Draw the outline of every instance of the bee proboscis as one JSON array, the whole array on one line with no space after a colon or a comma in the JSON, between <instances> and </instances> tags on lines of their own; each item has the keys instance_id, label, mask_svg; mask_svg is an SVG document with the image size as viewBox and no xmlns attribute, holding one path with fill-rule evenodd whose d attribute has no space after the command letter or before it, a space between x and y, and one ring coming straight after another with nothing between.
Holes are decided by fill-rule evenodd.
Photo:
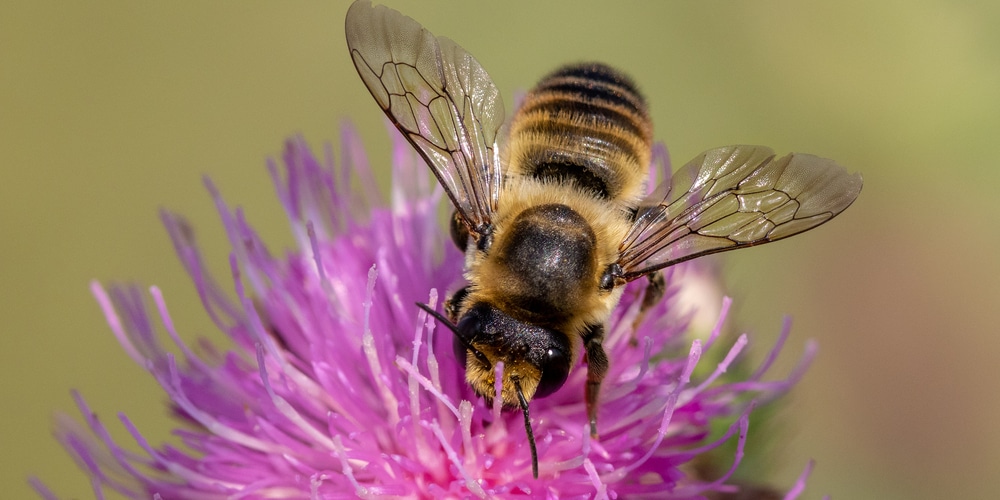
<instances>
[{"instance_id":1,"label":"bee proboscis","mask_svg":"<svg viewBox=\"0 0 1000 500\"><path fill-rule=\"evenodd\" d=\"M644 99L628 77L607 65L595 63L566 66L545 77L528 94L506 129L500 92L478 61L453 41L433 35L414 20L388 8L360 0L351 5L346 18L347 46L361 79L384 112L430 167L455 207L451 231L456 244L464 251L467 284L446 302L446 316L424 307L455 334L456 353L465 361L467 383L488 402L495 397L495 366L503 362L500 396L505 407L521 408L530 445L533 475L538 478L538 460L528 410L529 402L559 390L578 359L581 347L587 365L586 404L591 434L596 438L599 393L609 362L602 345L605 325L627 282L646 276L650 277L644 307L662 296L661 268L701 256L770 242L809 230L835 217L857 199L863 179L828 159L796 153L777 158L771 149L759 146L730 146L707 150L650 191L647 186L653 148L652 127Z\"/></svg>"}]
</instances>

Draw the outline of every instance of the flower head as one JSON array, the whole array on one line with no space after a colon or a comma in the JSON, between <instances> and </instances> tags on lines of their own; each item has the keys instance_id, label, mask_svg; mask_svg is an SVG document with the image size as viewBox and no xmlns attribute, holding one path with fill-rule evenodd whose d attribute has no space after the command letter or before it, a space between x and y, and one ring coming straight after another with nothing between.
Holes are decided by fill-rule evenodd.
<instances>
[{"instance_id":1,"label":"flower head","mask_svg":"<svg viewBox=\"0 0 1000 500\"><path fill-rule=\"evenodd\" d=\"M75 395L85 425L63 418L58 437L92 479L99 495L106 488L134 498L426 498L590 498L697 498L735 491L727 482L742 459L750 416L756 402L769 400L787 390L800 376L814 349L810 346L799 369L782 381L763 380L778 348L746 380L732 381L723 375L747 343L745 334L727 345L720 335L729 303L679 292L690 282L719 284L711 270L696 261L677 265L668 271L666 297L639 320L643 284L629 285L609 324L605 344L611 363L601 396L599 441L590 440L583 395L587 370L577 366L559 392L531 402L531 416L540 461L540 478L534 479L522 414L487 405L471 391L453 354L451 333L414 304L421 301L438 308L445 294L461 284L463 258L440 228L437 209L442 190L432 188L422 165L402 138L394 138L392 206L369 203L378 193L356 135L346 128L340 169L335 169L331 150L321 164L300 138L288 141L281 169L271 163L270 170L300 249L280 258L272 255L239 211L228 207L211 183L207 183L233 247L230 259L236 301L207 273L188 226L179 216L164 212L162 219L210 317L233 341L225 349L204 341L197 352L180 341L160 290L151 287L152 310L139 288L92 286L92 290L125 351L160 383L183 427L174 431L180 445L151 445L124 415L120 420L145 453L133 454L114 442L80 395ZM737 452L713 475L699 474L698 459L728 440L736 443ZM701 338L691 335L692 302L703 310L719 310L714 326ZM718 421L731 422L721 435L712 435L709 428ZM801 489L803 478L787 496L793 499Z\"/></svg>"}]
</instances>

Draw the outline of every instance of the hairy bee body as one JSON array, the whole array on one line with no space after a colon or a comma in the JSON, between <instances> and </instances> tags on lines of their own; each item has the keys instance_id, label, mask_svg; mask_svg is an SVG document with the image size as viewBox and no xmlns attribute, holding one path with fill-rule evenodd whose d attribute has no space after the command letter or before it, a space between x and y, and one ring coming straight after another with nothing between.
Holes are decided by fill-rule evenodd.
<instances>
[{"instance_id":1,"label":"hairy bee body","mask_svg":"<svg viewBox=\"0 0 1000 500\"><path fill-rule=\"evenodd\" d=\"M654 159L651 124L644 100L628 77L600 63L566 66L542 79L527 97L505 130L505 110L498 90L480 62L450 39L433 35L414 20L388 8L357 0L348 11L345 28L351 59L375 101L426 162L455 208L450 234L464 252L468 285L455 292L446 302L447 317L420 303L454 333L456 354L466 367L466 380L478 395L490 401L499 395L505 407L520 407L531 450L533 475L538 478L538 461L529 414L529 402L558 391L582 356L587 370L584 398L592 436L596 438L599 393L610 364L602 345L605 326L627 283L645 276L652 278L638 315L660 297L660 269L700 256L777 241L821 225L845 210L858 197L863 179L830 160L806 154L791 154L778 158L768 147L739 145L711 149L696 157L650 191L648 170L666 158Z\"/></svg>"},{"instance_id":2,"label":"hairy bee body","mask_svg":"<svg viewBox=\"0 0 1000 500\"><path fill-rule=\"evenodd\" d=\"M527 96L512 120L508 144L509 166L508 175L517 175L564 184L571 183L580 190L589 192L592 196L612 201L633 208L645 194L644 190L652 146L652 127L644 99L626 76L606 65L591 63L563 67L542 79Z\"/></svg>"},{"instance_id":3,"label":"hairy bee body","mask_svg":"<svg viewBox=\"0 0 1000 500\"><path fill-rule=\"evenodd\" d=\"M618 259L618 247L632 225L636 208L645 193L652 142L652 128L643 98L629 79L607 65L591 63L563 67L542 79L527 96L511 122L506 152L507 176L494 217L491 252L469 252L466 276L470 284L455 320L474 304L489 303L522 322L546 326L557 335L565 336L570 359L576 359L583 335L593 328L604 323L620 297L621 289L599 291L600 274ZM493 376L471 362L466 376L469 383L487 392L493 383ZM507 367L516 372L530 371L530 367L516 365ZM534 384L524 386L525 394L535 394Z\"/></svg>"}]
</instances>

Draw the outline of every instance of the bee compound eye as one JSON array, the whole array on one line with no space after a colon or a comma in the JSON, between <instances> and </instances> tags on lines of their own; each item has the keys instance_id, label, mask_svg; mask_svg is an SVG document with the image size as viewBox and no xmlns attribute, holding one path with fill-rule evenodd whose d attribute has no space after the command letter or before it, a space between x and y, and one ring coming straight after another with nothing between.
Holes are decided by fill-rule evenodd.
<instances>
[{"instance_id":1,"label":"bee compound eye","mask_svg":"<svg viewBox=\"0 0 1000 500\"><path fill-rule=\"evenodd\" d=\"M539 368L541 372L541 379L535 392L533 398L538 398L545 397L553 393L561 387L565 382L568 376L570 366L567 355L560 349L556 348L551 348L546 351L543 362Z\"/></svg>"}]
</instances>

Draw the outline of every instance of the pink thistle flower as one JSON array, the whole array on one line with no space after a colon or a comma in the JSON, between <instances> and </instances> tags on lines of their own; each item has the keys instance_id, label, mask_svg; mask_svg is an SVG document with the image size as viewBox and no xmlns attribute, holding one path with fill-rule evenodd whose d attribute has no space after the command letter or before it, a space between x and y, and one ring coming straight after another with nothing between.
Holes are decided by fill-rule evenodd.
<instances>
[{"instance_id":1,"label":"pink thistle flower","mask_svg":"<svg viewBox=\"0 0 1000 500\"><path fill-rule=\"evenodd\" d=\"M600 402L601 441L591 441L583 398L586 370L578 367L555 395L532 401L531 413L540 463L540 478L534 479L522 414L486 406L465 383L462 369L452 355L452 335L414 304L423 301L435 307L461 283L463 258L440 228L437 206L443 192L432 184L408 143L394 133L392 202L389 208L374 204L378 194L357 136L347 128L340 168L335 169L331 150L321 164L300 138L287 141L282 168L268 165L300 249L276 258L248 225L241 210L227 206L214 186L206 181L233 247L230 261L237 302L207 273L188 226L181 217L164 211L162 219L212 321L233 340L225 349L203 341L197 352L181 341L160 290L151 287L152 310L138 287L91 287L124 351L158 380L183 426L174 432L180 444L151 445L125 415L118 416L143 452L136 455L117 444L79 394L73 393L84 423L61 417L58 437L91 479L99 499L107 489L132 498L220 499L225 498L724 498L738 489L728 482L744 456L747 431L754 406L785 393L801 376L816 350L810 343L799 366L783 380L763 379L789 332L787 321L775 348L747 379L734 381L724 374L748 342L745 334L729 345L721 340L730 300L717 301L718 280L709 268L695 260L669 269L667 296L634 328L644 284L629 285L610 322L605 344L611 363ZM731 439L738 452L711 478L697 472L697 460ZM718 310L713 326L699 339L688 330L698 310ZM796 498L803 488L810 465L784 498ZM710 435L711 423L732 421L723 435ZM687 283L696 283L706 294L681 293ZM33 481L42 497L55 498L39 481ZM654 164L665 166L665 148ZM161 327L174 346L163 345Z\"/></svg>"}]
</instances>

